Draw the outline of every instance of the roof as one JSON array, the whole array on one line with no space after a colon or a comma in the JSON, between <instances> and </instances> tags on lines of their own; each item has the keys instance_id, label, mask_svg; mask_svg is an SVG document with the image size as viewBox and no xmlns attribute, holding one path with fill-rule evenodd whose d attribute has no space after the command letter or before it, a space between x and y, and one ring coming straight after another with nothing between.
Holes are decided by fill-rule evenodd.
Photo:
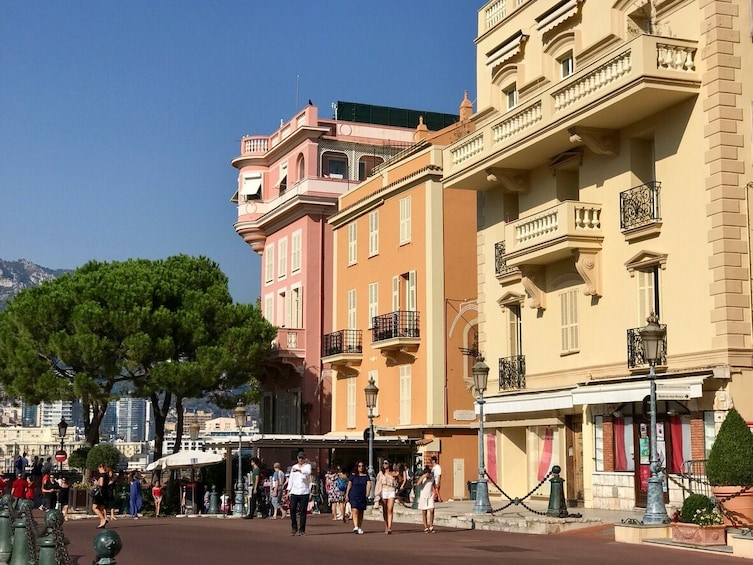
<instances>
[{"instance_id":1,"label":"roof","mask_svg":"<svg viewBox=\"0 0 753 565\"><path fill-rule=\"evenodd\" d=\"M432 131L438 131L459 121L459 115L427 111L388 107L342 101L337 101L335 120L374 124L397 127L416 128L419 123L419 118L423 117L424 124Z\"/></svg>"}]
</instances>

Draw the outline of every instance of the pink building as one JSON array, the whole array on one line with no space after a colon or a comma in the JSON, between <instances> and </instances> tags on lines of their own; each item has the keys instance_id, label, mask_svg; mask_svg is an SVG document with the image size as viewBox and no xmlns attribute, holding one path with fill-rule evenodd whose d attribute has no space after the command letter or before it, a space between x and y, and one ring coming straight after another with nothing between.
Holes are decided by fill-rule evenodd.
<instances>
[{"instance_id":1,"label":"pink building","mask_svg":"<svg viewBox=\"0 0 753 565\"><path fill-rule=\"evenodd\" d=\"M332 331L332 274L333 270L332 229L327 220L337 209L338 198L370 175L375 167L412 144L420 115L436 130L457 120L455 116L341 102L333 107L334 119L322 119L315 105L308 105L270 136L245 136L241 141L241 154L231 162L239 171L237 191L231 200L239 207L235 231L262 257L260 303L264 316L279 329L269 370L262 381L261 430L264 434L319 435L329 432L331 425L331 378L321 363L322 336ZM285 461L291 458L291 449L285 448L263 454L268 463L273 456Z\"/></svg>"}]
</instances>

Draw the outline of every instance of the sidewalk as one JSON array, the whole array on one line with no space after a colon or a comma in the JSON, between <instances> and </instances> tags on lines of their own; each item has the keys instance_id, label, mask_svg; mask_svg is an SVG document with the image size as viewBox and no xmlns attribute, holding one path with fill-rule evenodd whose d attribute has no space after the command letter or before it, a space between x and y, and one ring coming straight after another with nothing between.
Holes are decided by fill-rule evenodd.
<instances>
[{"instance_id":1,"label":"sidewalk","mask_svg":"<svg viewBox=\"0 0 753 565\"><path fill-rule=\"evenodd\" d=\"M503 510L488 514L473 514L474 501L469 500L438 502L435 508L435 525L464 529L477 529L512 532L543 534L553 534L600 526L610 526L625 519L642 519L644 511L637 508L632 511L617 511L597 509L575 508L568 509L571 516L564 518L546 516L547 502L525 502L535 513L520 505L512 504ZM421 511L396 503L394 511L394 522L422 523ZM382 520L381 508L368 508L364 518L371 520ZM493 510L504 506L510 501L498 499L492 499L491 503Z\"/></svg>"}]
</instances>

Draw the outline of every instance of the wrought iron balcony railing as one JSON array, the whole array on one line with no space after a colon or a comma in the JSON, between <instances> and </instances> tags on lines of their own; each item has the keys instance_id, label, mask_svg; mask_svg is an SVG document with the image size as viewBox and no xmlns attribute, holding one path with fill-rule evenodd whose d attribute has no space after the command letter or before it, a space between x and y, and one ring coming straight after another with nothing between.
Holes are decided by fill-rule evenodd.
<instances>
[{"instance_id":1,"label":"wrought iron balcony railing","mask_svg":"<svg viewBox=\"0 0 753 565\"><path fill-rule=\"evenodd\" d=\"M505 244L504 240L499 242L495 243L495 274L499 277L520 271L517 267L508 266L505 257Z\"/></svg>"},{"instance_id":2,"label":"wrought iron balcony railing","mask_svg":"<svg viewBox=\"0 0 753 565\"><path fill-rule=\"evenodd\" d=\"M504 358L499 358L499 386L500 390L512 390L525 388L525 355L518 355Z\"/></svg>"},{"instance_id":3,"label":"wrought iron balcony railing","mask_svg":"<svg viewBox=\"0 0 753 565\"><path fill-rule=\"evenodd\" d=\"M322 357L326 357L341 354L363 354L362 337L362 330L346 329L323 335L322 346Z\"/></svg>"},{"instance_id":4,"label":"wrought iron balcony railing","mask_svg":"<svg viewBox=\"0 0 753 565\"><path fill-rule=\"evenodd\" d=\"M620 224L622 230L627 230L661 220L660 211L659 195L661 184L659 181L654 181L626 190L620 193Z\"/></svg>"},{"instance_id":5,"label":"wrought iron balcony railing","mask_svg":"<svg viewBox=\"0 0 753 565\"><path fill-rule=\"evenodd\" d=\"M419 321L419 312L415 311L396 311L390 313L373 317L372 337L372 341L375 342L398 338L420 338Z\"/></svg>"},{"instance_id":6,"label":"wrought iron balcony railing","mask_svg":"<svg viewBox=\"0 0 753 565\"><path fill-rule=\"evenodd\" d=\"M627 364L629 369L633 369L648 364L644 358L643 344L640 332L641 328L633 328L627 330ZM660 324L664 332L660 358L657 362L657 365L665 366L667 362L667 324Z\"/></svg>"}]
</instances>

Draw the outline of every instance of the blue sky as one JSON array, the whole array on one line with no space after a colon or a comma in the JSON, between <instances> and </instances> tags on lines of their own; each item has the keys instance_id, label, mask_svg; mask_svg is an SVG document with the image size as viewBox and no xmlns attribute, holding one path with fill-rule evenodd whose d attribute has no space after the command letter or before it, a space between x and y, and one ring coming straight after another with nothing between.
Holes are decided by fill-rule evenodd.
<instances>
[{"instance_id":1,"label":"blue sky","mask_svg":"<svg viewBox=\"0 0 753 565\"><path fill-rule=\"evenodd\" d=\"M139 257L156 259L176 254L204 255L218 262L229 278L234 300L249 303L259 296L259 257L233 232L236 210L229 200L236 188L237 171L230 166L243 135L269 135L310 98L328 118L336 100L456 113L465 89L475 100L475 45L477 11L485 3L457 0L301 1L127 1L28 2L10 0L0 4L0 258L10 260L24 258L50 268L75 268L92 259L107 261Z\"/></svg>"}]
</instances>

